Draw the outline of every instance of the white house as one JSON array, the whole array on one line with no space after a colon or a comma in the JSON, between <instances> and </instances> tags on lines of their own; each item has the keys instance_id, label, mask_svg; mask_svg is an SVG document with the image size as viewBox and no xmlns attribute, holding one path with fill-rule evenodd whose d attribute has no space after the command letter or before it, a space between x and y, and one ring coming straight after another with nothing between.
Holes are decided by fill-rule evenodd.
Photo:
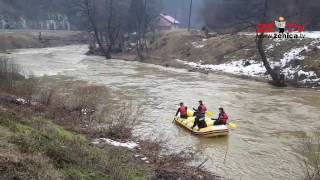
<instances>
[{"instance_id":1,"label":"white house","mask_svg":"<svg viewBox=\"0 0 320 180\"><path fill-rule=\"evenodd\" d=\"M67 16L66 15L58 14L49 14L47 20L43 23L40 24L41 28L51 30L70 30L70 24Z\"/></svg>"},{"instance_id":2,"label":"white house","mask_svg":"<svg viewBox=\"0 0 320 180\"><path fill-rule=\"evenodd\" d=\"M158 18L157 21L158 21L156 27L156 29L160 31L167 30L174 30L179 28L180 22L171 16L164 13L161 13Z\"/></svg>"}]
</instances>

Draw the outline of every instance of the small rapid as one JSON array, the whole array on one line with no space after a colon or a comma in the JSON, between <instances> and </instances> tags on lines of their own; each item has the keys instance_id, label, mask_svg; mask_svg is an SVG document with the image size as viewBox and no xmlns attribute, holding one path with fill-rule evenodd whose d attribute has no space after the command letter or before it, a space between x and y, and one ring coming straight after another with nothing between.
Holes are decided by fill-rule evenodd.
<instances>
[{"instance_id":1,"label":"small rapid","mask_svg":"<svg viewBox=\"0 0 320 180\"><path fill-rule=\"evenodd\" d=\"M211 74L207 75L174 68L167 68L150 64L118 60L106 60L101 57L84 55L87 50L86 46L73 46L39 49L29 49L15 50L8 56L27 70L37 76L52 75L63 75L109 87L116 96L133 102L144 108L143 121L135 130L137 136L157 138L166 142L166 147L172 152L177 152L188 149L195 151L199 157L194 163L201 163L203 159L210 158L206 165L207 169L224 177L234 179L301 179L302 173L301 166L301 157L298 151L301 139L307 135L319 130L320 126L320 91L306 89L276 88L264 83L239 79L221 75ZM219 107L224 107L229 114L231 120L236 120L238 126L237 130L232 130L228 137L209 139L205 139L193 136L188 132L172 123L172 119L180 101L184 101L188 107L195 107L201 98L209 110L216 112Z\"/></svg>"}]
</instances>

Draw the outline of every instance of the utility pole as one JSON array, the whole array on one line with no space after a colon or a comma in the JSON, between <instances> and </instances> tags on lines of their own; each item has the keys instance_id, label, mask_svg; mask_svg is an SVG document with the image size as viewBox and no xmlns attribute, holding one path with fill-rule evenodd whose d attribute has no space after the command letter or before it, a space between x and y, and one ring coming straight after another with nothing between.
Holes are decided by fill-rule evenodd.
<instances>
[{"instance_id":1,"label":"utility pole","mask_svg":"<svg viewBox=\"0 0 320 180\"><path fill-rule=\"evenodd\" d=\"M192 12L193 0L190 0L189 14L188 28L188 31L190 31L191 22Z\"/></svg>"}]
</instances>

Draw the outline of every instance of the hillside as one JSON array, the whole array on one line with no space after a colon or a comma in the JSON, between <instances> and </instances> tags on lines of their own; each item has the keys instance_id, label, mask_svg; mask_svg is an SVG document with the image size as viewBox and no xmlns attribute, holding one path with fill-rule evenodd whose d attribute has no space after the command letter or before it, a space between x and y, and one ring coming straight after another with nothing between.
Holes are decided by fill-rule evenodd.
<instances>
[{"instance_id":1,"label":"hillside","mask_svg":"<svg viewBox=\"0 0 320 180\"><path fill-rule=\"evenodd\" d=\"M233 34L217 35L207 39L203 37L200 33L194 32L191 34L186 31L176 31L163 34L156 42L152 44L151 50L153 59L152 63L172 66L177 67L187 67L191 69L195 69L205 71L210 71L227 73L241 76L252 77L262 79L269 79L257 52L255 41L255 35L251 34ZM306 38L302 39L265 39L265 47L268 57L271 62L272 66L279 66L282 71L286 76L287 80L293 84L314 87L320 85L320 47L319 34L315 33L306 33Z\"/></svg>"},{"instance_id":2,"label":"hillside","mask_svg":"<svg viewBox=\"0 0 320 180\"><path fill-rule=\"evenodd\" d=\"M86 28L87 24L85 22L86 20L81 18L81 15L78 13L79 9L79 1L73 0L57 0L53 1L45 0L28 0L28 2L19 0L0 0L0 29L55 29L64 30L68 29L77 30L81 29ZM53 26L59 26L57 27L51 27L52 23L59 24ZM51 23L49 26L48 23Z\"/></svg>"}]
</instances>

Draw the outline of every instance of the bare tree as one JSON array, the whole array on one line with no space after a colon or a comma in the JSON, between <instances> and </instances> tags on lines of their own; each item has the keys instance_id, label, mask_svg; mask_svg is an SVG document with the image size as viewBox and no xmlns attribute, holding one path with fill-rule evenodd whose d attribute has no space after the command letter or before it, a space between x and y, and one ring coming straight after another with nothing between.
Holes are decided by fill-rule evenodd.
<instances>
[{"instance_id":1,"label":"bare tree","mask_svg":"<svg viewBox=\"0 0 320 180\"><path fill-rule=\"evenodd\" d=\"M193 0L190 0L189 11L188 24L188 31L190 31L191 25L192 10L193 6Z\"/></svg>"},{"instance_id":2,"label":"bare tree","mask_svg":"<svg viewBox=\"0 0 320 180\"><path fill-rule=\"evenodd\" d=\"M130 23L133 31L134 30L135 31L137 35L136 40L136 51L138 56L142 61L144 58L144 54L142 54L148 50L147 44L147 33L153 31L154 29L155 21L158 16L159 16L160 12L160 7L161 5L159 0L131 0L130 15L131 22Z\"/></svg>"},{"instance_id":3,"label":"bare tree","mask_svg":"<svg viewBox=\"0 0 320 180\"><path fill-rule=\"evenodd\" d=\"M208 0L206 8L204 10L204 14L205 18L209 18L208 14L217 13L213 11L208 9L209 8L214 5L216 5L219 7L215 7L218 12L217 17L213 16L213 18L207 20L207 26L211 27L218 22L223 23L222 28L218 28L218 31L222 29L222 33L236 33L240 32L244 30L255 30L258 23L267 23L268 19L269 6L270 0L254 0L240 1L232 0L227 3L223 1L219 0L213 2ZM264 41L265 33L258 33L255 40L258 53L267 71L270 75L272 79L272 84L276 86L285 86L284 77L278 72L272 68L265 52L264 45Z\"/></svg>"},{"instance_id":4,"label":"bare tree","mask_svg":"<svg viewBox=\"0 0 320 180\"><path fill-rule=\"evenodd\" d=\"M285 86L284 77L275 71L271 66L267 58L264 47L263 43L264 39L264 34L263 32L259 34L257 34L256 38L257 48L262 61L267 71L270 75L272 77L273 83L276 86ZM263 16L261 24L262 23L266 23L268 10L269 6L268 5L268 0L265 0L263 10Z\"/></svg>"},{"instance_id":5,"label":"bare tree","mask_svg":"<svg viewBox=\"0 0 320 180\"><path fill-rule=\"evenodd\" d=\"M112 58L111 54L113 48L119 39L120 35L122 32L126 23L126 12L128 12L128 2L125 0L84 0L84 8L92 31L93 31L95 39L99 47L99 51L108 59Z\"/></svg>"}]
</instances>

